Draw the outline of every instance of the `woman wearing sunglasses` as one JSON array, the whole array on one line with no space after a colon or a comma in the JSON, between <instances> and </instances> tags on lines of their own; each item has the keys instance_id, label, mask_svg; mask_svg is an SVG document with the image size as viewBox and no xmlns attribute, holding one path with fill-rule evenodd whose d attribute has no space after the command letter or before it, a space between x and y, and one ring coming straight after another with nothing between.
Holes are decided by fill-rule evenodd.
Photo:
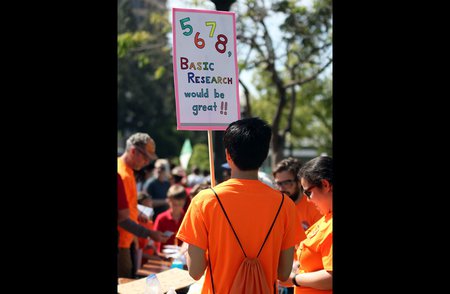
<instances>
[{"instance_id":1,"label":"woman wearing sunglasses","mask_svg":"<svg viewBox=\"0 0 450 294\"><path fill-rule=\"evenodd\" d=\"M332 293L332 276L333 271L332 262L332 218L333 214L332 209L333 185L333 165L332 158L327 156L320 156L309 161L299 170L298 177L300 180L304 195L316 206L323 216L305 232L307 238L301 242L296 252L299 263L299 268L291 275L290 284L295 286L294 293L323 294Z\"/></svg>"}]
</instances>

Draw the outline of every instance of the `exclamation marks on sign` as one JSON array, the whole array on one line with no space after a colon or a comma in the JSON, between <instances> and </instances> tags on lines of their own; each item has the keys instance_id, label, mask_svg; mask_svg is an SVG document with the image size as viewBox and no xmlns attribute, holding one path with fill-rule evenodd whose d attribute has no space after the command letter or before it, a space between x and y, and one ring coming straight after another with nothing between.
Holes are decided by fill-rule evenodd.
<instances>
[{"instance_id":1,"label":"exclamation marks on sign","mask_svg":"<svg viewBox=\"0 0 450 294\"><path fill-rule=\"evenodd\" d=\"M223 102L222 100L221 105L221 109L220 114L228 115L227 114L227 102Z\"/></svg>"}]
</instances>

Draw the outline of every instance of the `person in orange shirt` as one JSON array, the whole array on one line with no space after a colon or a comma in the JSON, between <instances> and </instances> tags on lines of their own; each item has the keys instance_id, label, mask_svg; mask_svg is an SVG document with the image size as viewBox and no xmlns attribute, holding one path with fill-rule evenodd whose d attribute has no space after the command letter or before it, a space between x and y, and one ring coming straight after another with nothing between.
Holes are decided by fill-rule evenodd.
<instances>
[{"instance_id":1,"label":"person in orange shirt","mask_svg":"<svg viewBox=\"0 0 450 294\"><path fill-rule=\"evenodd\" d=\"M301 166L301 162L295 158L290 157L279 162L276 166L273 172L274 181L278 189L289 196L296 204L298 221L302 228L302 233L300 237L300 241L306 239L305 231L313 224L319 220L322 216L319 211L312 202L307 201L307 197L301 193L301 186L299 178L297 176L299 170ZM298 262L296 256L294 256L294 261L293 268L298 268ZM293 293L293 288L289 287L286 293ZM296 250L299 244L296 244Z\"/></svg>"},{"instance_id":2,"label":"person in orange shirt","mask_svg":"<svg viewBox=\"0 0 450 294\"><path fill-rule=\"evenodd\" d=\"M301 166L301 162L294 158L290 157L279 162L273 172L273 175L276 186L280 191L288 195L293 200L296 205L298 219L304 231L305 231L313 224L319 220L322 216L313 203L309 202L305 196L300 191L301 186L300 181L297 176L297 174ZM306 238L305 234L300 241Z\"/></svg>"},{"instance_id":3,"label":"person in orange shirt","mask_svg":"<svg viewBox=\"0 0 450 294\"><path fill-rule=\"evenodd\" d=\"M332 207L333 189L333 162L331 157L325 156L320 156L309 161L299 171L298 176L300 179L304 195L316 206L323 216L306 231L307 238L301 242L296 252L299 263L299 267L296 274L292 274L291 277L286 284L295 285L294 293L301 294L305 293L312 294L332 294L332 288L333 271L332 260L333 238L332 229L332 223L333 211Z\"/></svg>"},{"instance_id":4,"label":"person in orange shirt","mask_svg":"<svg viewBox=\"0 0 450 294\"><path fill-rule=\"evenodd\" d=\"M283 199L285 199L274 225L258 258L262 266L268 287L275 290L277 286L277 279L287 280L291 271L294 249L294 245L298 243L301 228L297 221L294 203L281 193L258 180L258 169L267 157L272 132L270 125L258 118L248 118L232 122L225 131L223 139L227 161L231 168L231 178L213 188L219 197L247 256L251 258L255 258L266 236ZM211 189L201 190L192 200L176 237L189 244L186 257L189 273L194 280L200 280L208 266L203 286L202 293L213 293L213 280L215 293L229 293L235 275L244 258L242 251L214 193Z\"/></svg>"},{"instance_id":5,"label":"person in orange shirt","mask_svg":"<svg viewBox=\"0 0 450 294\"><path fill-rule=\"evenodd\" d=\"M149 135L144 133L135 133L127 139L125 152L119 157L117 162L118 166L118 173L122 180L128 204L129 214L129 218L132 222L137 223L138 219L145 222L143 215L138 213L137 202L137 191L135 178L133 170L139 170L144 166L149 164L151 160L156 159L155 148L155 143ZM118 226L119 235L118 248L118 277L133 278L137 267L134 263L134 252L137 246L137 241L135 236L121 226ZM157 241L165 241L167 238L163 236L162 232L155 231L151 231L151 238Z\"/></svg>"}]
</instances>

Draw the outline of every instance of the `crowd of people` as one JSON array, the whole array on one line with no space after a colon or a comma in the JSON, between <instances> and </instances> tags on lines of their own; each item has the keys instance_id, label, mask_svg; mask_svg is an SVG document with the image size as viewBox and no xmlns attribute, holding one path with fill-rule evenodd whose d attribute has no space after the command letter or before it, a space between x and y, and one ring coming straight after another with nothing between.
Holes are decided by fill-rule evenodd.
<instances>
[{"instance_id":1,"label":"crowd of people","mask_svg":"<svg viewBox=\"0 0 450 294\"><path fill-rule=\"evenodd\" d=\"M197 280L204 276L203 293L228 293L233 286L236 275L244 258L251 257L259 260L267 288L288 293L332 293L332 223L333 167L332 158L326 155L317 157L303 164L297 159L290 157L278 162L272 172L272 179L261 173L260 168L267 157L272 134L270 126L260 118L246 118L231 123L225 131L223 141L227 163L222 164L224 180L212 188L209 173L202 173L198 167L192 167L190 175L180 166L175 166L166 159L160 159L156 154L156 142L146 133L135 133L127 139L125 152L118 158L118 277L135 278L137 270L149 259L168 259L163 250L166 245L187 246L186 257L188 273Z\"/></svg>"}]
</instances>

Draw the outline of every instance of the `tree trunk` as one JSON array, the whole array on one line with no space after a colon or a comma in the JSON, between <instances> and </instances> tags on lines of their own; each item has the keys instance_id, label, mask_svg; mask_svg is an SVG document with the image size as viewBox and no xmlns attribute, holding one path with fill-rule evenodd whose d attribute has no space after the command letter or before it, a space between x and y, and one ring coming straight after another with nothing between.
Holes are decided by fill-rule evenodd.
<instances>
[{"instance_id":1,"label":"tree trunk","mask_svg":"<svg viewBox=\"0 0 450 294\"><path fill-rule=\"evenodd\" d=\"M244 90L244 94L246 103L246 105L243 112L242 113L243 118L248 118L252 117L251 111L250 98L250 93L246 85L243 83L241 79L239 79L239 82L242 86Z\"/></svg>"},{"instance_id":2,"label":"tree trunk","mask_svg":"<svg viewBox=\"0 0 450 294\"><path fill-rule=\"evenodd\" d=\"M272 147L271 152L272 150L271 157L271 164L272 170L274 170L277 163L283 159L284 157L284 152L283 152L285 144L285 137L277 132L272 134Z\"/></svg>"}]
</instances>

